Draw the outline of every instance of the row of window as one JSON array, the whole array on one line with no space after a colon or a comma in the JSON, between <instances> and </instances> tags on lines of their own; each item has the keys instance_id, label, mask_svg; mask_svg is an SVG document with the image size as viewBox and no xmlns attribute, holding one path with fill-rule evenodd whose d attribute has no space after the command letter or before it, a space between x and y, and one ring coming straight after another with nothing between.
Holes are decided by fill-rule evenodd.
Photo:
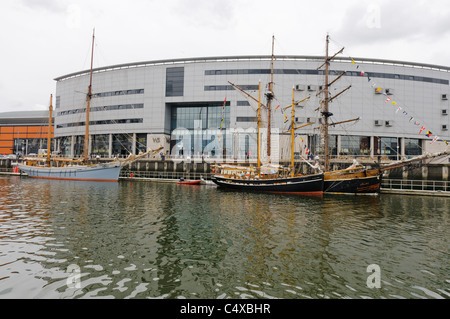
<instances>
[{"instance_id":1,"label":"row of window","mask_svg":"<svg viewBox=\"0 0 450 319\"><path fill-rule=\"evenodd\" d=\"M91 107L90 110L92 112L104 111L117 110L137 109L141 109L144 108L144 104L127 104L123 105L113 105L107 106ZM75 114L84 113L86 112L86 108L82 108L84 109L76 109L59 112L56 114L59 116Z\"/></svg>"},{"instance_id":2,"label":"row of window","mask_svg":"<svg viewBox=\"0 0 450 319\"><path fill-rule=\"evenodd\" d=\"M101 125L122 124L128 124L143 123L143 118L139 118L137 119L127 119L109 120L91 121L90 120L89 125ZM69 123L57 125L57 129L63 128L74 127L85 126L85 122L78 122L74 123Z\"/></svg>"},{"instance_id":3,"label":"row of window","mask_svg":"<svg viewBox=\"0 0 450 319\"><path fill-rule=\"evenodd\" d=\"M212 86L205 86L204 89L206 91L230 91L234 90L233 86L229 85L216 85ZM237 85L243 90L259 90L259 85Z\"/></svg>"},{"instance_id":4,"label":"row of window","mask_svg":"<svg viewBox=\"0 0 450 319\"><path fill-rule=\"evenodd\" d=\"M378 78L397 79L433 83L440 84L449 85L449 80L443 79L434 78L418 76L387 73L370 72L366 72L364 76L368 76L372 78ZM271 70L269 69L227 69L223 70L206 70L204 75L234 75L257 74L270 74ZM274 74L297 75L325 75L325 70L306 69L274 69ZM361 77L361 72L348 71L345 75L350 76ZM332 70L328 72L331 75L339 75L345 71Z\"/></svg>"},{"instance_id":5,"label":"row of window","mask_svg":"<svg viewBox=\"0 0 450 319\"><path fill-rule=\"evenodd\" d=\"M107 97L116 96L127 95L140 94L144 94L144 89L136 89L132 90L125 90L106 92L96 93L91 96L94 98Z\"/></svg>"}]
</instances>

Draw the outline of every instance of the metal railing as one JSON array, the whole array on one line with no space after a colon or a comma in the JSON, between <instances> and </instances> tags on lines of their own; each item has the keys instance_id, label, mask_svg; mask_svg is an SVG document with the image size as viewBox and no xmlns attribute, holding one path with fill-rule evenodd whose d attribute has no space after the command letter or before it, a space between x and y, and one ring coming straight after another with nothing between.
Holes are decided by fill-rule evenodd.
<instances>
[{"instance_id":1,"label":"metal railing","mask_svg":"<svg viewBox=\"0 0 450 319\"><path fill-rule=\"evenodd\" d=\"M397 190L420 191L424 191L445 192L450 192L450 181L443 181L421 180L413 180L391 179L383 179L382 182L381 188L387 190Z\"/></svg>"},{"instance_id":2,"label":"metal railing","mask_svg":"<svg viewBox=\"0 0 450 319\"><path fill-rule=\"evenodd\" d=\"M161 179L178 180L181 178L194 180L198 180L202 179L207 180L211 180L211 173L207 173L189 172L191 173L183 172L175 172L153 171L140 171L126 170L122 170L120 174L120 178L132 178L155 179Z\"/></svg>"}]
</instances>

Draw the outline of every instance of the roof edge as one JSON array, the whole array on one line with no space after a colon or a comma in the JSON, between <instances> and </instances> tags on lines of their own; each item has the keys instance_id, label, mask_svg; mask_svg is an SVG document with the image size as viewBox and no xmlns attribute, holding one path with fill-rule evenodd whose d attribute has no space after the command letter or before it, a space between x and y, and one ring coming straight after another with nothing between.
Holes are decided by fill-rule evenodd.
<instances>
[{"instance_id":1,"label":"roof edge","mask_svg":"<svg viewBox=\"0 0 450 319\"><path fill-rule=\"evenodd\" d=\"M119 64L102 67L94 68L93 71L95 73L115 70L127 68L142 67L154 65L165 65L185 63L192 63L218 61L255 60L271 60L271 55L249 55L247 56L227 56L205 57L183 58L158 60L138 62ZM340 57L336 57L333 59L345 62L350 62L353 60L366 63L385 64L409 67L423 68L441 71L450 72L450 67L438 65L403 61L380 59L360 58ZM324 56L309 56L287 55L275 55L275 60L317 60L318 62L324 59ZM58 77L53 80L59 81L78 76L89 74L90 70L83 70Z\"/></svg>"}]
</instances>

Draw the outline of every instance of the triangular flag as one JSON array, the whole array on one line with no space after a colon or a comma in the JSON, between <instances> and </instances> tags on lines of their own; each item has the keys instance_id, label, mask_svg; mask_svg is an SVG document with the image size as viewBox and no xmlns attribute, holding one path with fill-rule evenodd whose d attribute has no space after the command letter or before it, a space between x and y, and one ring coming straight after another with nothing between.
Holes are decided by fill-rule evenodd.
<instances>
[{"instance_id":1,"label":"triangular flag","mask_svg":"<svg viewBox=\"0 0 450 319\"><path fill-rule=\"evenodd\" d=\"M366 72L362 71L361 70L361 74L359 75L364 76L364 73Z\"/></svg>"},{"instance_id":2,"label":"triangular flag","mask_svg":"<svg viewBox=\"0 0 450 319\"><path fill-rule=\"evenodd\" d=\"M402 108L400 106L396 111L397 114Z\"/></svg>"},{"instance_id":3,"label":"triangular flag","mask_svg":"<svg viewBox=\"0 0 450 319\"><path fill-rule=\"evenodd\" d=\"M432 144L438 140L439 138L437 135L430 144Z\"/></svg>"},{"instance_id":4,"label":"triangular flag","mask_svg":"<svg viewBox=\"0 0 450 319\"><path fill-rule=\"evenodd\" d=\"M380 92L382 90L379 86L376 90L378 92Z\"/></svg>"},{"instance_id":5,"label":"triangular flag","mask_svg":"<svg viewBox=\"0 0 450 319\"><path fill-rule=\"evenodd\" d=\"M394 105L398 104L394 101L392 101L392 104Z\"/></svg>"},{"instance_id":6,"label":"triangular flag","mask_svg":"<svg viewBox=\"0 0 450 319\"><path fill-rule=\"evenodd\" d=\"M352 63L355 64L357 63L353 60L355 59L352 59Z\"/></svg>"},{"instance_id":7,"label":"triangular flag","mask_svg":"<svg viewBox=\"0 0 450 319\"><path fill-rule=\"evenodd\" d=\"M391 99L392 98L388 97L385 102L386 103L391 100Z\"/></svg>"},{"instance_id":8,"label":"triangular flag","mask_svg":"<svg viewBox=\"0 0 450 319\"><path fill-rule=\"evenodd\" d=\"M275 112L280 106L279 104L275 109Z\"/></svg>"}]
</instances>

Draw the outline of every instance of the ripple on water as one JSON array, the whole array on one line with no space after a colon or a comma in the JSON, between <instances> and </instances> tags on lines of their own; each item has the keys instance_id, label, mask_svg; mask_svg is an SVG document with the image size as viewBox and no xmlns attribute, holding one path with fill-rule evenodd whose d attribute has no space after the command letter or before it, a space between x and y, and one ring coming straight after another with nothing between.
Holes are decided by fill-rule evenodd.
<instances>
[{"instance_id":1,"label":"ripple on water","mask_svg":"<svg viewBox=\"0 0 450 319\"><path fill-rule=\"evenodd\" d=\"M168 184L146 183L51 183L25 179L0 178L0 297L9 298L290 298L449 298L447 271L448 260L446 236L449 200L390 196L381 196L377 198L331 197L316 198L229 192L213 188L183 188ZM381 267L382 288L376 291L366 288L368 264L377 264ZM81 268L81 289L71 289L67 286L68 268L73 263Z\"/></svg>"}]
</instances>

